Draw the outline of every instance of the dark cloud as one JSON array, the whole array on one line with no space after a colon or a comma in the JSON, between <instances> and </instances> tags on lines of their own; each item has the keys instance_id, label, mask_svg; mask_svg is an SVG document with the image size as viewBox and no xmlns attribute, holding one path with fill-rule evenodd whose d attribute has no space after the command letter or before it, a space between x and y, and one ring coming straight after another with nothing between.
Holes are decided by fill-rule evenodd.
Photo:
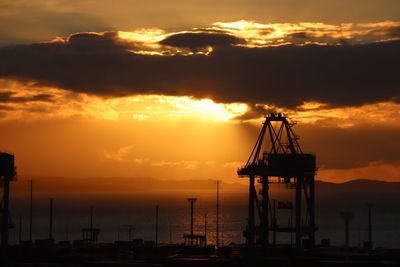
<instances>
[{"instance_id":1,"label":"dark cloud","mask_svg":"<svg viewBox=\"0 0 400 267\"><path fill-rule=\"evenodd\" d=\"M258 34L263 35L268 35L274 32L276 30L273 28L262 28L264 29L259 29L258 32Z\"/></svg>"},{"instance_id":2,"label":"dark cloud","mask_svg":"<svg viewBox=\"0 0 400 267\"><path fill-rule=\"evenodd\" d=\"M395 164L400 163L400 156L398 152L400 148L400 142L398 142L398 137L400 133L400 129L398 126L384 125L380 124L371 126L371 124L362 123L352 127L347 128L329 127L325 125L300 124L294 128L295 132L301 136L300 142L304 151L311 151L318 156L318 165L326 168L339 169L343 169L367 166L371 162L381 162Z\"/></svg>"},{"instance_id":3,"label":"dark cloud","mask_svg":"<svg viewBox=\"0 0 400 267\"><path fill-rule=\"evenodd\" d=\"M130 43L120 41L117 37L117 32L107 32L103 34L89 33L82 33L74 34L69 37L67 41L67 47L74 50L78 52L93 52L100 53L98 52L106 53L110 53L117 52L121 50L132 48L132 44Z\"/></svg>"},{"instance_id":4,"label":"dark cloud","mask_svg":"<svg viewBox=\"0 0 400 267\"><path fill-rule=\"evenodd\" d=\"M181 47L194 49L199 48L203 48L209 46L226 46L234 44L245 43L244 40L228 34L220 33L215 33L205 32L201 33L197 32L195 33L182 33L176 34L169 36L160 42L160 44L165 45L176 47Z\"/></svg>"},{"instance_id":5,"label":"dark cloud","mask_svg":"<svg viewBox=\"0 0 400 267\"><path fill-rule=\"evenodd\" d=\"M400 36L400 26L396 26L398 27L387 27L376 29L375 29L368 31L367 35L376 36L385 36L383 35L393 36L395 37Z\"/></svg>"},{"instance_id":6,"label":"dark cloud","mask_svg":"<svg viewBox=\"0 0 400 267\"><path fill-rule=\"evenodd\" d=\"M106 36L86 34L80 34L69 38L68 42L10 46L0 49L0 77L36 81L38 85L48 85L85 93L107 96L118 96L134 94L144 94L187 95L197 97L209 97L221 102L271 103L281 106L291 107L299 105L304 101L320 101L338 105L357 105L389 100L398 101L400 93L399 87L400 59L400 41L382 42L363 45L321 46L314 45L300 46L291 45L278 47L253 48L226 46L216 47L211 55L173 56L160 56L140 55L129 52L127 45L121 43L114 35Z\"/></svg>"},{"instance_id":7,"label":"dark cloud","mask_svg":"<svg viewBox=\"0 0 400 267\"><path fill-rule=\"evenodd\" d=\"M245 114L235 117L235 119L240 121L244 121L252 119L259 118L266 115L267 114L273 113L277 113L275 109L266 109L264 105L254 104L249 104L247 108L247 110Z\"/></svg>"},{"instance_id":8,"label":"dark cloud","mask_svg":"<svg viewBox=\"0 0 400 267\"><path fill-rule=\"evenodd\" d=\"M298 32L289 34L285 37L289 38L306 39L314 38L314 34L304 31L300 32Z\"/></svg>"},{"instance_id":9,"label":"dark cloud","mask_svg":"<svg viewBox=\"0 0 400 267\"><path fill-rule=\"evenodd\" d=\"M14 110L14 108L6 105L1 105L0 103L0 110L5 111L3 110L9 111L10 110ZM0 112L0 113L4 113L2 112ZM0 117L2 117L1 115Z\"/></svg>"},{"instance_id":10,"label":"dark cloud","mask_svg":"<svg viewBox=\"0 0 400 267\"><path fill-rule=\"evenodd\" d=\"M0 92L0 103L14 103L27 102L42 101L51 102L53 97L52 95L48 94L40 94L32 96L25 97L17 96L12 96L15 94L12 92Z\"/></svg>"},{"instance_id":11,"label":"dark cloud","mask_svg":"<svg viewBox=\"0 0 400 267\"><path fill-rule=\"evenodd\" d=\"M368 30L360 31L359 32L350 30L342 32L343 36L349 34L350 36L347 40L338 38L339 31L330 31L310 29L305 29L305 30L287 34L284 38L293 39L303 39L316 41L325 42L333 44L338 41L338 42L343 44L343 40L346 40L346 44L357 44L362 40L361 42L368 42L370 43L375 40L376 41L390 37L396 37L400 36L400 26L392 26L387 25L376 28L373 28Z\"/></svg>"},{"instance_id":12,"label":"dark cloud","mask_svg":"<svg viewBox=\"0 0 400 267\"><path fill-rule=\"evenodd\" d=\"M368 166L371 162L377 162L389 164L400 164L400 155L398 152L400 149L400 142L397 141L400 134L400 127L398 126L381 123L374 125L367 123L358 123L354 117L355 126L347 128L342 128L335 126L329 126L323 123L298 123L293 128L296 135L300 137L299 142L304 153L313 153L317 155L318 168L329 169L348 169ZM247 140L251 140L255 143L261 128L261 122L256 128L253 124L245 122L240 126L248 131Z\"/></svg>"}]
</instances>

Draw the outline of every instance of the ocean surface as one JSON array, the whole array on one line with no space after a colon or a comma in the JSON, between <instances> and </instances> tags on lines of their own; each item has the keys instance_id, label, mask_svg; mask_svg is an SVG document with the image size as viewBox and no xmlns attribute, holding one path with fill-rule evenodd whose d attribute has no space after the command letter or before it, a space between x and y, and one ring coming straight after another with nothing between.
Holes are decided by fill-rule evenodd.
<instances>
[{"instance_id":1,"label":"ocean surface","mask_svg":"<svg viewBox=\"0 0 400 267\"><path fill-rule=\"evenodd\" d=\"M173 202L167 200L175 197L152 197L147 200L142 198L138 199L133 196L101 196L97 195L75 196L71 195L65 196L58 195L55 200L54 209L54 237L56 241L82 239L81 229L90 225L89 207L94 205L94 226L102 229L99 238L99 242L112 242L116 240L128 240L128 225L134 225L133 238L141 238L146 241L155 240L155 221L156 205L159 205L159 243L182 243L184 234L189 233L190 225L190 207L186 198L176 196ZM323 239L330 239L331 245L340 246L344 244L344 222L339 213L345 211L352 212L353 216L350 221L350 246L362 246L364 241L368 240L368 214L367 203L373 203L373 214L372 221L373 231L372 235L374 247L400 248L400 193L353 193L333 194L325 193L317 195L316 210L316 218L318 229L316 236L317 244ZM231 199L235 196L222 196L221 200L220 219L220 239L224 245L245 243L242 233L245 228L247 217L247 200L245 196ZM207 228L208 244L214 244L216 235L216 212L215 201L211 199L203 200L199 198L195 205L195 233L204 234L206 223ZM11 243L17 243L19 239L20 228L22 240L29 240L29 198L25 197L12 198L12 217L15 227L10 233ZM49 221L48 200L47 196L34 197L33 239L43 239L48 237ZM288 224L290 220L290 212L286 210L278 210L278 224L283 226ZM290 244L291 240L290 234L281 234L277 233L278 244Z\"/></svg>"}]
</instances>

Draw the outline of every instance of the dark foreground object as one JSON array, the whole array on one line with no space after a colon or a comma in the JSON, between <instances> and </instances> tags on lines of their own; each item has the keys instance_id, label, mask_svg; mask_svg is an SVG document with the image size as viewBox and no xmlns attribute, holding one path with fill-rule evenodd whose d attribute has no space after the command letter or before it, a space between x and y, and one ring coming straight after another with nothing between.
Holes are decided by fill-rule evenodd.
<instances>
[{"instance_id":1,"label":"dark foreground object","mask_svg":"<svg viewBox=\"0 0 400 267\"><path fill-rule=\"evenodd\" d=\"M238 246L225 247L217 251L212 247L203 248L187 247L178 245L148 246L138 246L129 242L122 242L114 244L84 245L74 246L68 244L60 245L45 244L32 246L28 244L9 247L9 266L18 267L40 266L47 267L73 267L77 266L90 267L101 267L122 266L142 267L159 266L171 267L188 266L192 267L201 266L222 266L296 266L400 266L400 250L386 249L380 249L372 251L358 249L326 248L318 248L313 251L299 251L289 248L271 248L267 249L257 248L250 249Z\"/></svg>"}]
</instances>

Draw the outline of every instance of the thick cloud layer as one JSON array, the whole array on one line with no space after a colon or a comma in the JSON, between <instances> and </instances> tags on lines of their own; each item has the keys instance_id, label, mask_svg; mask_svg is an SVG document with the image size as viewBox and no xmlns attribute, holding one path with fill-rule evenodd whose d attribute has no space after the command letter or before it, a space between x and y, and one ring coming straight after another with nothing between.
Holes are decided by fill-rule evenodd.
<instances>
[{"instance_id":1,"label":"thick cloud layer","mask_svg":"<svg viewBox=\"0 0 400 267\"><path fill-rule=\"evenodd\" d=\"M86 33L74 35L66 42L11 46L0 49L0 77L36 81L40 84L54 86L74 91L106 96L120 96L134 94L190 95L196 97L209 97L221 102L271 103L290 108L310 100L325 102L337 105L356 105L388 100L399 101L400 41L383 42L361 45L346 45L340 46L318 45L253 48L226 46L216 47L210 55L170 56L138 55L129 51L130 47L118 39L115 34L99 35ZM189 42L188 46L194 46Z\"/></svg>"},{"instance_id":2,"label":"thick cloud layer","mask_svg":"<svg viewBox=\"0 0 400 267\"><path fill-rule=\"evenodd\" d=\"M168 37L160 42L161 44L166 45L177 47L182 47L195 49L197 48L201 48L209 46L227 46L233 44L244 43L244 40L228 34L218 33L220 34L210 33L182 33L178 34L175 34Z\"/></svg>"},{"instance_id":3,"label":"thick cloud layer","mask_svg":"<svg viewBox=\"0 0 400 267\"><path fill-rule=\"evenodd\" d=\"M52 101L52 95L48 94L38 94L33 96L27 97L15 96L14 97L12 92L0 92L0 103L13 103L26 102L45 101Z\"/></svg>"}]
</instances>

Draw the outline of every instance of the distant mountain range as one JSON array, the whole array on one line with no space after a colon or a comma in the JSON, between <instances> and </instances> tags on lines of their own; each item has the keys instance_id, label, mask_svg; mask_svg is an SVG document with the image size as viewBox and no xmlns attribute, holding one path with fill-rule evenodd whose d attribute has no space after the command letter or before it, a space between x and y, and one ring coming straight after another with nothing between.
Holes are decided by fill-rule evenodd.
<instances>
[{"instance_id":1,"label":"distant mountain range","mask_svg":"<svg viewBox=\"0 0 400 267\"><path fill-rule=\"evenodd\" d=\"M362 179L358 179L342 183L334 183L322 181L317 181L315 187L316 185L316 191L321 192L396 192L400 193L400 182L389 182L374 180Z\"/></svg>"},{"instance_id":2,"label":"distant mountain range","mask_svg":"<svg viewBox=\"0 0 400 267\"><path fill-rule=\"evenodd\" d=\"M53 177L19 177L18 181L12 184L12 191L18 194L26 194L29 190L29 185L28 180L34 179L34 191L37 193L71 193L78 194L82 193L99 194L179 194L195 192L206 194L213 194L215 190L215 184L214 180L203 180L199 179L195 180L183 180L147 178L128 178L122 177L97 178L99 177L83 178ZM341 183L335 183L323 181L316 181L315 187L317 193L321 192L359 192L396 192L400 193L400 182L389 182L373 180L359 179ZM247 193L247 185L244 183L231 183L223 182L221 189L224 194L242 194ZM271 189L274 190L272 185Z\"/></svg>"}]
</instances>

